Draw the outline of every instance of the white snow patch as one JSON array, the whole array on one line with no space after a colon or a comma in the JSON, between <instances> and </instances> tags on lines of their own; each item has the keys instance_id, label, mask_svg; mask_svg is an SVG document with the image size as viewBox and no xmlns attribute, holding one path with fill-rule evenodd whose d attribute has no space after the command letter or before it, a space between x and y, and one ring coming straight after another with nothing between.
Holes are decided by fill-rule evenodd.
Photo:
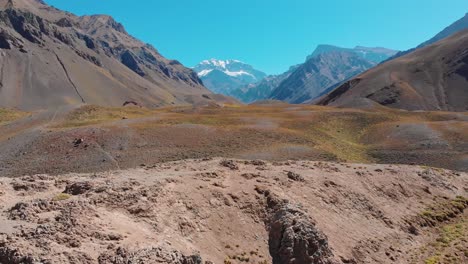
<instances>
[{"instance_id":1,"label":"white snow patch","mask_svg":"<svg viewBox=\"0 0 468 264\"><path fill-rule=\"evenodd\" d=\"M209 69L207 70L203 70L198 73L198 76L201 77L208 75L209 73L213 71L214 70Z\"/></svg>"},{"instance_id":2,"label":"white snow patch","mask_svg":"<svg viewBox=\"0 0 468 264\"><path fill-rule=\"evenodd\" d=\"M231 64L238 63L242 63L241 61L237 60L220 60L216 59L212 58L214 59L206 60L203 61L199 64L204 65L209 65L217 67L224 69L226 69L226 66Z\"/></svg>"},{"instance_id":3,"label":"white snow patch","mask_svg":"<svg viewBox=\"0 0 468 264\"><path fill-rule=\"evenodd\" d=\"M256 77L250 73L243 71L232 72L228 70L225 71L222 71L226 74L230 76L237 77L237 76L246 75L252 76L254 78Z\"/></svg>"}]
</instances>

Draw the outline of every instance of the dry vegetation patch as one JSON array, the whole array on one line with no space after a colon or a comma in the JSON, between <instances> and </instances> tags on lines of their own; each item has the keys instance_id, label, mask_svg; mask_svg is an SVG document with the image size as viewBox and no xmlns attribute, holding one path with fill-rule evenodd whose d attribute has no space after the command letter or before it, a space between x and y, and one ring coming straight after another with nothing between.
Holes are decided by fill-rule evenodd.
<instances>
[{"instance_id":1,"label":"dry vegetation patch","mask_svg":"<svg viewBox=\"0 0 468 264\"><path fill-rule=\"evenodd\" d=\"M110 168L131 168L143 163L152 164L183 159L217 157L251 159L262 159L274 161L295 160L301 159L369 163L416 164L468 171L467 157L468 141L466 134L467 119L463 113L427 112L410 112L382 108L370 110L348 109L303 105L262 105L211 107L180 106L151 109L136 107L115 108L92 106L85 106L74 110L64 117L59 116L53 124L47 124L53 133L44 132L26 146L22 138L17 144L24 156L21 160L9 154L10 150L5 151L4 159L7 169L4 173L8 175L24 175L24 171L40 173L84 172L106 170ZM77 139L82 139L84 143L76 146L72 143ZM39 160L46 160L49 164L45 167Z\"/></svg>"},{"instance_id":2,"label":"dry vegetation patch","mask_svg":"<svg viewBox=\"0 0 468 264\"><path fill-rule=\"evenodd\" d=\"M86 105L71 112L64 121L56 127L77 127L84 126L95 125L103 123L125 119L130 119L139 118L152 115L155 112L146 108L132 106L128 107L115 108L90 105Z\"/></svg>"},{"instance_id":3,"label":"dry vegetation patch","mask_svg":"<svg viewBox=\"0 0 468 264\"><path fill-rule=\"evenodd\" d=\"M8 109L0 108L0 124L3 124L12 121L22 118L23 118L30 114L29 113L16 110L12 109Z\"/></svg>"},{"instance_id":4,"label":"dry vegetation patch","mask_svg":"<svg viewBox=\"0 0 468 264\"><path fill-rule=\"evenodd\" d=\"M465 210L468 206L468 199L462 196L458 196L453 199L443 199L437 202L420 213L416 221L421 226L426 228L421 231L434 233L427 242L418 251L414 252L411 258L412 263L419 263L422 259L425 264L452 263L464 263L468 257L468 227L467 214Z\"/></svg>"}]
</instances>

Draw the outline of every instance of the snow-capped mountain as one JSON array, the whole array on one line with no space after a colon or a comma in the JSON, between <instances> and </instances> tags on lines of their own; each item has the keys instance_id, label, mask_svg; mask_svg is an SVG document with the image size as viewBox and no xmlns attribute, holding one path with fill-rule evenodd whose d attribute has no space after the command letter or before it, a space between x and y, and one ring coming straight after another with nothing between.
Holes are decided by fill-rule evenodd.
<instances>
[{"instance_id":1,"label":"snow-capped mountain","mask_svg":"<svg viewBox=\"0 0 468 264\"><path fill-rule=\"evenodd\" d=\"M210 60L205 60L201 62L193 68L202 80L205 86L213 92L228 95L232 95L231 92L241 87L251 84L257 83L267 76L264 72L254 69L252 66L237 60L222 60L212 59Z\"/></svg>"}]
</instances>

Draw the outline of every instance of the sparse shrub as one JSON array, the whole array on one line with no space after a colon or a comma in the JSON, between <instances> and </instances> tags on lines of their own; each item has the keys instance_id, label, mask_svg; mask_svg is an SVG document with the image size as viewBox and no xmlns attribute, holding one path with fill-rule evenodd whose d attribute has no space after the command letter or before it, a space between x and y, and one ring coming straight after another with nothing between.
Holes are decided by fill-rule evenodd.
<instances>
[{"instance_id":1,"label":"sparse shrub","mask_svg":"<svg viewBox=\"0 0 468 264\"><path fill-rule=\"evenodd\" d=\"M438 223L447 221L455 217L464 211L468 206L468 199L461 196L459 196L454 199L449 201L445 201L437 204L421 212L420 216L422 221L421 225L427 225L434 226Z\"/></svg>"},{"instance_id":2,"label":"sparse shrub","mask_svg":"<svg viewBox=\"0 0 468 264\"><path fill-rule=\"evenodd\" d=\"M66 193L60 193L58 194L51 200L56 201L61 201L69 199L72 196Z\"/></svg>"},{"instance_id":3,"label":"sparse shrub","mask_svg":"<svg viewBox=\"0 0 468 264\"><path fill-rule=\"evenodd\" d=\"M435 264L439 263L440 257L438 256L435 256L431 257L425 260L425 264Z\"/></svg>"}]
</instances>

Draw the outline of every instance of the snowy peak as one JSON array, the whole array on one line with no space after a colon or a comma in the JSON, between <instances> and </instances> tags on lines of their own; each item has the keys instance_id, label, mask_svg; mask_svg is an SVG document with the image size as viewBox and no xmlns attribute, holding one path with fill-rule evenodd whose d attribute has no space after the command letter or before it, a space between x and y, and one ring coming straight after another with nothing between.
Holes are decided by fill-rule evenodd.
<instances>
[{"instance_id":1,"label":"snowy peak","mask_svg":"<svg viewBox=\"0 0 468 264\"><path fill-rule=\"evenodd\" d=\"M203 80L205 86L214 92L227 95L231 95L231 91L244 86L247 85L256 83L262 80L267 75L263 72L255 69L251 66L238 60L227 60L212 59L208 60L205 60L196 65L193 69L197 72L198 76Z\"/></svg>"},{"instance_id":2,"label":"snowy peak","mask_svg":"<svg viewBox=\"0 0 468 264\"><path fill-rule=\"evenodd\" d=\"M227 66L233 64L245 64L240 61L236 60L227 60L209 59L211 60L205 60L203 61L198 65L202 65L215 67L219 68L226 69Z\"/></svg>"},{"instance_id":3,"label":"snowy peak","mask_svg":"<svg viewBox=\"0 0 468 264\"><path fill-rule=\"evenodd\" d=\"M215 70L220 71L229 76L236 77L246 75L244 76L249 76L260 81L266 74L253 68L252 66L244 63L238 60L225 60L212 59L208 60L204 60L194 67L194 70L198 73L199 77L205 77L211 73Z\"/></svg>"}]
</instances>

